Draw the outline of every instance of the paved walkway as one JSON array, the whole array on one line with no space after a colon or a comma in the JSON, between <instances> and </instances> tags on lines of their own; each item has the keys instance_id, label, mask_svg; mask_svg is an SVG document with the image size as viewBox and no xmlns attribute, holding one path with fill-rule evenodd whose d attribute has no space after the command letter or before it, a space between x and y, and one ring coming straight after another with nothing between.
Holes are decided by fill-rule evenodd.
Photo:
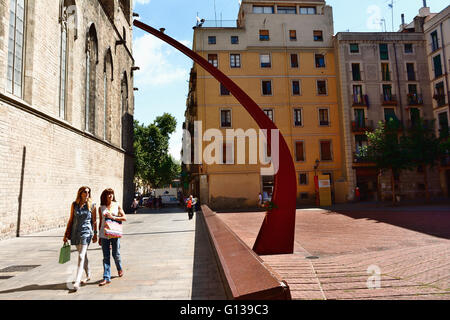
<instances>
[{"instance_id":1,"label":"paved walkway","mask_svg":"<svg viewBox=\"0 0 450 320\"><path fill-rule=\"evenodd\" d=\"M262 256L263 260L277 272L288 282L293 299L433 299L450 300L450 206L431 206L418 208L371 208L371 210L358 210L354 207L347 211L344 207L337 207L332 211L320 209L311 209L297 210L295 242L295 254ZM265 214L256 212L248 213L224 213L218 214L248 246L252 248ZM374 287L380 286L375 289L368 289L368 283Z\"/></svg>"},{"instance_id":2,"label":"paved walkway","mask_svg":"<svg viewBox=\"0 0 450 320\"><path fill-rule=\"evenodd\" d=\"M201 219L188 220L187 214L179 209L171 208L156 212L149 209L143 209L136 215L130 214L124 228L125 235L121 243L121 253L124 266L124 277L118 278L115 266L112 267L113 277L111 285L99 287L103 272L101 249L97 243L90 246L88 256L93 280L77 292L71 294L70 289L75 276L76 266L76 250L72 251L71 261L63 265L58 264L59 249L62 245L63 228L8 240L0 241L0 299L66 299L83 300L96 299L105 300L112 299L119 300L124 299L128 300L141 299L155 300L226 299L213 253L207 237L205 227Z\"/></svg>"}]
</instances>

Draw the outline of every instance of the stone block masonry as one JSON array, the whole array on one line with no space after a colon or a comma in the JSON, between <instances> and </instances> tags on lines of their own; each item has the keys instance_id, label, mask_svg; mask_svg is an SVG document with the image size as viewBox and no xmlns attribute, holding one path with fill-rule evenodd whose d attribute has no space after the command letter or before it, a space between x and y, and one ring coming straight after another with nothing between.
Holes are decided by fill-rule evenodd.
<instances>
[{"instance_id":1,"label":"stone block masonry","mask_svg":"<svg viewBox=\"0 0 450 320\"><path fill-rule=\"evenodd\" d=\"M8 59L10 27L10 5L17 2L0 0L0 199L0 239L15 237L18 230L20 235L65 226L69 217L70 207L80 186L87 185L92 189L94 202L99 204L101 191L110 187L116 191L116 197L123 207L128 208L131 203L134 191L133 180L133 150L132 146L134 102L132 68L134 64L132 53L131 0L71 0L57 1L53 0L25 1L23 44L17 36L15 49L23 47L22 61L16 57L15 70L23 72L14 72L15 80L21 83L22 91L9 92L7 85L7 74L12 62ZM65 113L61 113L60 105L63 38L63 22L67 22ZM86 109L88 99L91 109L89 113L91 128L86 132ZM88 51L91 58L89 79L86 74L88 70ZM91 82L88 91L87 79ZM86 99L87 91L90 98Z\"/></svg>"}]
</instances>

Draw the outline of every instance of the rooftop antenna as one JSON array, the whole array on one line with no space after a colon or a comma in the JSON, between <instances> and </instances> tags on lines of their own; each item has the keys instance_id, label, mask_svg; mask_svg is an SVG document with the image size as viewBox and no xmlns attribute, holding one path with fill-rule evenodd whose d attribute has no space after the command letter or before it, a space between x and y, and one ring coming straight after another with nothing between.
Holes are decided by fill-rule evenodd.
<instances>
[{"instance_id":1,"label":"rooftop antenna","mask_svg":"<svg viewBox=\"0 0 450 320\"><path fill-rule=\"evenodd\" d=\"M391 4L389 4L387 5L391 8L392 16L392 32L394 32L394 0L391 0Z\"/></svg>"},{"instance_id":2,"label":"rooftop antenna","mask_svg":"<svg viewBox=\"0 0 450 320\"><path fill-rule=\"evenodd\" d=\"M215 22L217 28L217 21L216 6L216 1L214 0L214 6L215 18Z\"/></svg>"}]
</instances>

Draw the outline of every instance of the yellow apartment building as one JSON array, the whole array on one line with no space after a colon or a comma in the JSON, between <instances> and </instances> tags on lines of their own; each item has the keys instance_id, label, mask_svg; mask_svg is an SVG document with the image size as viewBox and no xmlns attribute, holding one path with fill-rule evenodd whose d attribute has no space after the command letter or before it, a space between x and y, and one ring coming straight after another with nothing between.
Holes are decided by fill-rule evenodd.
<instances>
[{"instance_id":1,"label":"yellow apartment building","mask_svg":"<svg viewBox=\"0 0 450 320\"><path fill-rule=\"evenodd\" d=\"M333 43L333 9L322 0L292 1L243 0L240 9L237 21L202 21L194 30L193 49L237 83L266 113L280 130L290 148L296 170L298 203L315 203L315 190L314 175L319 174L330 175L333 199L337 202L345 202L347 189L345 183L340 132L336 70ZM230 143L224 142L221 156L231 164L207 164L204 158L199 164L183 164L189 180L189 192L199 197L202 204L207 204L216 210L224 209L252 207L257 205L259 192L266 198L270 198L273 188L273 177L260 175L261 164L250 164L248 151L245 164L238 164L236 150ZM184 128L189 131L194 142L194 122L201 123L202 134L209 129L218 129L225 135L227 129L258 130L257 124L235 98L216 80L198 65L194 64L191 73ZM201 149L191 150L192 163L196 154L198 159L211 142L203 141Z\"/></svg>"}]
</instances>

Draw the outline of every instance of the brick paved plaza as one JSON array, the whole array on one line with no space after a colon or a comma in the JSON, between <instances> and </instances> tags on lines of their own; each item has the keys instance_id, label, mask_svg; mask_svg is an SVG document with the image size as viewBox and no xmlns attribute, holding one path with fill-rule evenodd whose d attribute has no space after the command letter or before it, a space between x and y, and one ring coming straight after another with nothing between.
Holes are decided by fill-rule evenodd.
<instances>
[{"instance_id":1,"label":"brick paved plaza","mask_svg":"<svg viewBox=\"0 0 450 320\"><path fill-rule=\"evenodd\" d=\"M295 254L266 256L261 258L288 282L294 299L450 299L450 208L443 206L385 209L372 209L348 206L332 211L317 209L297 210ZM98 244L91 244L88 255L93 274L91 283L83 287L76 293L70 293L68 287L74 276L76 262L75 250L72 251L72 260L64 266L56 263L64 229L56 229L0 242L0 300L31 299L73 299L77 300L100 299L146 299L155 300L226 299L211 246L208 241L205 227L201 219L187 220L187 214L179 209L164 209L158 212L147 209L136 215L129 215L121 250L124 263L125 277L113 279L111 285L100 288L97 284L102 278L102 254ZM252 247L265 213L257 212L219 213L219 215L248 246ZM367 283L370 275L366 272L369 266L376 266L381 272L381 289L367 289ZM14 271L13 266L22 266ZM113 277L117 273L113 266Z\"/></svg>"},{"instance_id":2,"label":"brick paved plaza","mask_svg":"<svg viewBox=\"0 0 450 320\"><path fill-rule=\"evenodd\" d=\"M284 255L262 256L263 260L288 282L293 299L450 299L450 208L446 206L403 208L361 208L345 206L335 212L319 209L297 210L296 222L295 255ZM246 244L252 247L264 217L264 213L221 213L220 216ZM378 267L381 272L381 289L368 289L367 282L371 274L367 273L369 266Z\"/></svg>"}]
</instances>

